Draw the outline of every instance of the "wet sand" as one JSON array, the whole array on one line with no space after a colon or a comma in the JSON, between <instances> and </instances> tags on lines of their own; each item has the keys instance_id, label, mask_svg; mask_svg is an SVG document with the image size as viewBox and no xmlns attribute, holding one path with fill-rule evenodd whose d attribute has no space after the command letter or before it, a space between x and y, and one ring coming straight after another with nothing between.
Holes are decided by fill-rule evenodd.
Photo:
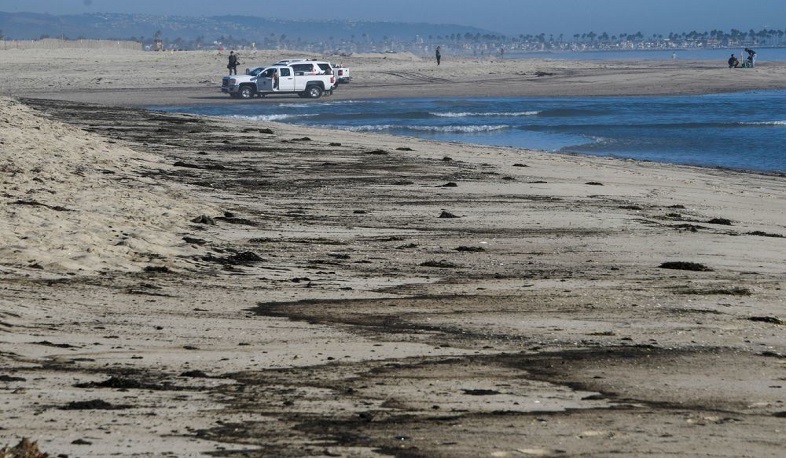
<instances>
[{"instance_id":1,"label":"wet sand","mask_svg":"<svg viewBox=\"0 0 786 458\"><path fill-rule=\"evenodd\" d=\"M125 56L97 55L92 63L104 76L90 75L91 62L66 55L41 76L41 82L60 74L62 86L31 91L3 84L18 99L0 98L3 186L0 228L0 398L5 414L0 426L0 447L28 436L50 455L89 456L479 456L650 455L779 456L784 447L784 259L786 252L785 180L779 176L448 143L138 110L154 103L237 102L217 93L215 77L199 65L221 59L207 53L174 55L176 71L192 67L193 86L173 87L148 53ZM435 71L430 61L403 56L356 56L349 62L356 78L332 97L395 97L405 95L566 95L574 93L692 93L709 73L723 79L727 69L670 67L652 71L627 63L505 62L505 73L522 72L522 80L499 74L495 90L464 82L457 61ZM749 86L786 87L776 64L742 74ZM39 68L53 56L25 54ZM715 82L717 90L732 90L734 85Z\"/></svg>"}]
</instances>

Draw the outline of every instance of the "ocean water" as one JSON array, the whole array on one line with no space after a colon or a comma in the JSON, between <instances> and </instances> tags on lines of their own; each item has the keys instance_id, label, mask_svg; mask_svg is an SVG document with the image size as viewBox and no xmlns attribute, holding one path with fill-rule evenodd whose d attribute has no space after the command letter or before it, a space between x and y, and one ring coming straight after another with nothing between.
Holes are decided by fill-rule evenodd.
<instances>
[{"instance_id":1,"label":"ocean water","mask_svg":"<svg viewBox=\"0 0 786 458\"><path fill-rule=\"evenodd\" d=\"M380 132L394 135L473 144L504 146L702 166L782 173L786 172L786 91L751 91L735 93L681 96L454 98L422 98L343 100L257 99L233 104L155 107L153 109L245 118L263 123L272 121L361 132Z\"/></svg>"}]
</instances>

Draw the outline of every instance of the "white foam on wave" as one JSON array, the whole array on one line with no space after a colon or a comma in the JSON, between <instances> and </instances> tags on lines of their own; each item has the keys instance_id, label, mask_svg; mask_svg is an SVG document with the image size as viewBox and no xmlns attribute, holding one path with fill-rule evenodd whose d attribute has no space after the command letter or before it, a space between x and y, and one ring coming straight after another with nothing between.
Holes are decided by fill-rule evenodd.
<instances>
[{"instance_id":1,"label":"white foam on wave","mask_svg":"<svg viewBox=\"0 0 786 458\"><path fill-rule=\"evenodd\" d=\"M525 111L523 112L447 112L443 113L437 112L430 112L431 115L438 117L456 118L475 117L517 117L536 116L540 114L540 111Z\"/></svg>"},{"instance_id":2,"label":"white foam on wave","mask_svg":"<svg viewBox=\"0 0 786 458\"><path fill-rule=\"evenodd\" d=\"M445 133L473 133L490 132L504 130L511 127L506 125L448 126L405 126L386 124L384 125L369 125L345 127L339 127L342 129L358 132L378 132L399 129L422 132Z\"/></svg>"},{"instance_id":3,"label":"white foam on wave","mask_svg":"<svg viewBox=\"0 0 786 458\"><path fill-rule=\"evenodd\" d=\"M779 121L774 121L752 122L744 122L740 124L744 125L748 125L769 126L786 126L786 120L783 120Z\"/></svg>"},{"instance_id":4,"label":"white foam on wave","mask_svg":"<svg viewBox=\"0 0 786 458\"><path fill-rule=\"evenodd\" d=\"M231 118L247 120L258 121L267 121L272 122L317 116L316 114L301 114L297 115L287 114L272 114L268 115L255 115L251 116L243 115L234 115L230 116Z\"/></svg>"}]
</instances>

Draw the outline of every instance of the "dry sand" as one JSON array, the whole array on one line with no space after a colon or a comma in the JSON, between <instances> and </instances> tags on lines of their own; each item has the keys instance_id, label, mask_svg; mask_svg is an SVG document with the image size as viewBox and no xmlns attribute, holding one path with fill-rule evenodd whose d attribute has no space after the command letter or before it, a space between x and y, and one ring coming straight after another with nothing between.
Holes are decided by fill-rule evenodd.
<instances>
[{"instance_id":1,"label":"dry sand","mask_svg":"<svg viewBox=\"0 0 786 458\"><path fill-rule=\"evenodd\" d=\"M785 180L778 176L467 145L145 111L134 107L158 103L234 103L216 89L225 57L212 53L122 53L66 51L0 51L0 165L2 188L0 218L0 447L29 437L51 456L565 456L781 456L786 442L786 313L783 296L786 250ZM395 54L345 57L356 79L333 97L395 97L404 95L655 94L786 87L786 66L774 63L744 72L685 63L445 60L440 68L415 56ZM242 60L266 63L294 53L259 53Z\"/></svg>"}]
</instances>

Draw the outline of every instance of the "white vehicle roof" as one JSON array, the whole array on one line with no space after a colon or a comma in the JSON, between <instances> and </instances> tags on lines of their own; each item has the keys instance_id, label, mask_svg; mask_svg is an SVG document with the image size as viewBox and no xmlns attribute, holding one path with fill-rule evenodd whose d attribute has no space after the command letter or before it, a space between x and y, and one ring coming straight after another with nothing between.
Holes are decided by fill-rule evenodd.
<instances>
[{"instance_id":1,"label":"white vehicle roof","mask_svg":"<svg viewBox=\"0 0 786 458\"><path fill-rule=\"evenodd\" d=\"M273 64L274 65L286 65L294 62L309 61L309 59L305 58L291 58L287 59L284 59L280 60Z\"/></svg>"},{"instance_id":2,"label":"white vehicle roof","mask_svg":"<svg viewBox=\"0 0 786 458\"><path fill-rule=\"evenodd\" d=\"M315 64L323 63L327 63L329 62L322 61L315 59L300 58L298 59L288 59L280 60L272 65L289 65L299 63L317 63Z\"/></svg>"}]
</instances>

